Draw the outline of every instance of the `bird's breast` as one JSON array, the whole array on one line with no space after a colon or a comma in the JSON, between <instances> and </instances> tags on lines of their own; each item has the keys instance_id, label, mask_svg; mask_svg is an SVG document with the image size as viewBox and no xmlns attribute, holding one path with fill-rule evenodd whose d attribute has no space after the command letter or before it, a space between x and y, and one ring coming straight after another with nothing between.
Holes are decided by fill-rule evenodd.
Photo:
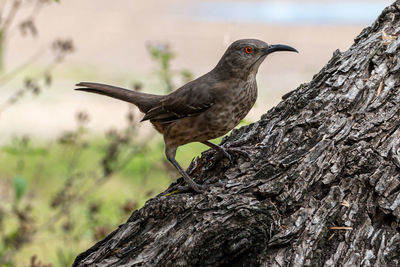
<instances>
[{"instance_id":1,"label":"bird's breast","mask_svg":"<svg viewBox=\"0 0 400 267\"><path fill-rule=\"evenodd\" d=\"M232 128L239 124L242 119L247 115L254 105L256 101L257 97L257 85L254 79L245 83L241 86L232 94L233 96L231 100L230 108L227 109L228 115L228 119L230 119L232 123Z\"/></svg>"},{"instance_id":2,"label":"bird's breast","mask_svg":"<svg viewBox=\"0 0 400 267\"><path fill-rule=\"evenodd\" d=\"M213 107L208 110L207 114L209 122L211 128L215 129L219 129L220 135L223 135L232 129L240 123L242 119L246 116L254 105L256 101L257 97L257 85L255 79L253 79L248 81L240 83L233 87L228 89L228 90L219 100Z\"/></svg>"}]
</instances>

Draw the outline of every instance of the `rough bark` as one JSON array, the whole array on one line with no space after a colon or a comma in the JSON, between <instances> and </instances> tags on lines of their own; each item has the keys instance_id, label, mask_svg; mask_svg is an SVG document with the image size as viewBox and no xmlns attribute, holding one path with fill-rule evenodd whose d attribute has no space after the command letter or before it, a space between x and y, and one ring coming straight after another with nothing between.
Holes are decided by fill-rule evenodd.
<instances>
[{"instance_id":1,"label":"rough bark","mask_svg":"<svg viewBox=\"0 0 400 267\"><path fill-rule=\"evenodd\" d=\"M363 30L349 50L343 53L335 51L331 60L310 82L285 95L282 102L263 116L260 121L233 131L222 143L227 147L239 147L251 154L251 160L236 156L234 164L216 158L214 152L208 151L192 164L190 171L199 183L214 183L219 180L223 186L215 186L203 194L182 193L165 196L160 195L148 201L143 208L134 212L126 223L76 258L75 266L283 266L400 266L400 37L400 0L386 8L373 25Z\"/></svg>"}]
</instances>

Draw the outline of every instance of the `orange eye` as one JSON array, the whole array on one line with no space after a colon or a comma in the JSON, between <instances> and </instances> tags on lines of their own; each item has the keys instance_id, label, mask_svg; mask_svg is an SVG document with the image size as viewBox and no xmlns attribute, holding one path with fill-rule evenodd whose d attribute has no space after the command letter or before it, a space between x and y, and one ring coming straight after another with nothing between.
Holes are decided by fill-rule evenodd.
<instances>
[{"instance_id":1,"label":"orange eye","mask_svg":"<svg viewBox=\"0 0 400 267\"><path fill-rule=\"evenodd\" d=\"M249 46L245 47L244 51L245 49L245 53L250 54L253 52L253 48Z\"/></svg>"}]
</instances>

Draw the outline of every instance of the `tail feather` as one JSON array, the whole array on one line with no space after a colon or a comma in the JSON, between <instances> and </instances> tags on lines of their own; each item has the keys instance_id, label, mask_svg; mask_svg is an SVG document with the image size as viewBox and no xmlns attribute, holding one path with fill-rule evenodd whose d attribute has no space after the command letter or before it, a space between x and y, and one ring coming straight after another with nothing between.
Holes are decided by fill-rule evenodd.
<instances>
[{"instance_id":1,"label":"tail feather","mask_svg":"<svg viewBox=\"0 0 400 267\"><path fill-rule=\"evenodd\" d=\"M148 112L152 108L158 104L165 96L144 93L104 84L88 82L81 82L75 85L79 87L74 90L82 91L104 95L108 96L128 102L129 102L135 105L144 113Z\"/></svg>"}]
</instances>

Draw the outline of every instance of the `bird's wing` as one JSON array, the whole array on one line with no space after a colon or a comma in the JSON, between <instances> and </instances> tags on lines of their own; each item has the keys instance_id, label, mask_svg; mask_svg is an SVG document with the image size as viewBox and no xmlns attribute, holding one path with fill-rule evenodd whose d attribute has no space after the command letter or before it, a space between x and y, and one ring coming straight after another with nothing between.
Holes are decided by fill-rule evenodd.
<instances>
[{"instance_id":1,"label":"bird's wing","mask_svg":"<svg viewBox=\"0 0 400 267\"><path fill-rule=\"evenodd\" d=\"M211 107L214 103L214 98L211 93L210 84L198 82L195 83L191 82L173 92L164 99L156 106L147 112L142 121L147 120L151 120L158 121L162 123L168 123L182 118L196 115Z\"/></svg>"}]
</instances>

